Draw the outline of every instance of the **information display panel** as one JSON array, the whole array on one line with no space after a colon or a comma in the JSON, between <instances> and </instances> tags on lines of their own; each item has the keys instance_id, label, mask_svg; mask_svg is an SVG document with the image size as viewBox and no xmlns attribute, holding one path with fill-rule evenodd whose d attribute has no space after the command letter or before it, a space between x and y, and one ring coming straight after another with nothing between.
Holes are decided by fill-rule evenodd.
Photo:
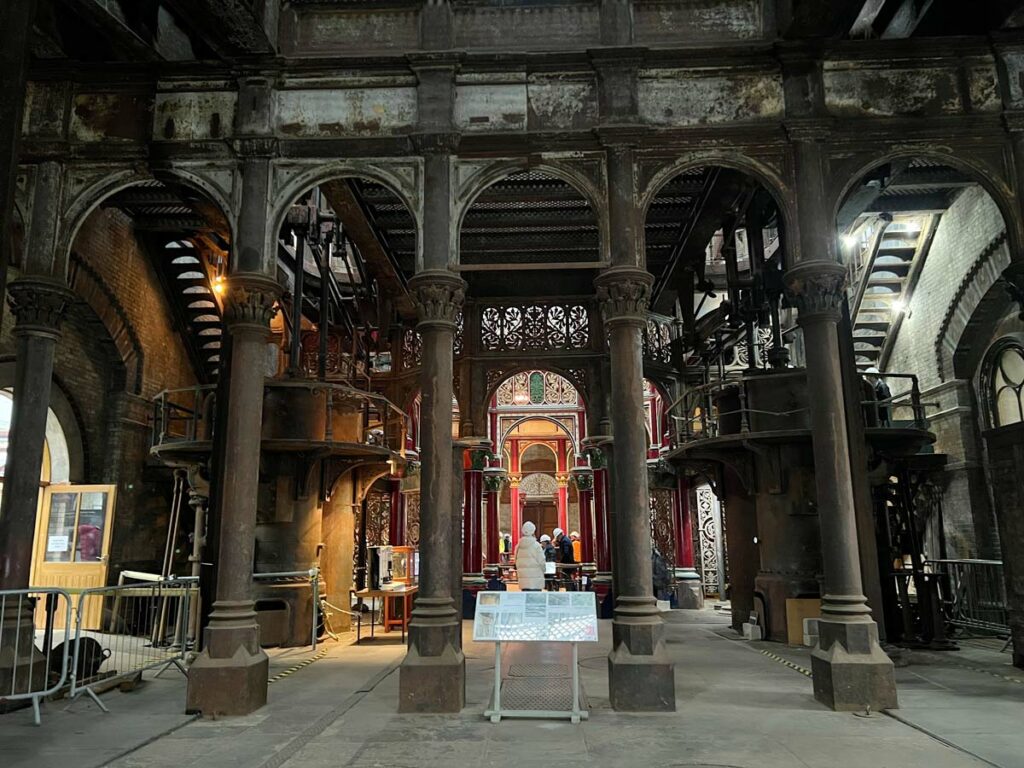
<instances>
[{"instance_id":1,"label":"information display panel","mask_svg":"<svg viewBox=\"0 0 1024 768\"><path fill-rule=\"evenodd\" d=\"M473 641L491 642L597 642L598 634L595 594L591 592L519 592L497 591L478 593L474 621Z\"/></svg>"}]
</instances>

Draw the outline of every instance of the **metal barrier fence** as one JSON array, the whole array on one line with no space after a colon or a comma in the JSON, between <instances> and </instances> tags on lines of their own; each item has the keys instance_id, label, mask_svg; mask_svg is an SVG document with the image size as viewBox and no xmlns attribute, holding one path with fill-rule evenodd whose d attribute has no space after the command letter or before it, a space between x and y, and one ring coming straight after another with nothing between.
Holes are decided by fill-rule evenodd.
<instances>
[{"instance_id":1,"label":"metal barrier fence","mask_svg":"<svg viewBox=\"0 0 1024 768\"><path fill-rule=\"evenodd\" d=\"M65 686L69 669L69 645L65 642L53 647L55 626L70 627L72 619L72 602L68 591L55 588L34 588L23 590L0 590L0 711L6 710L10 702L31 700L35 725L41 724L40 700L54 694Z\"/></svg>"},{"instance_id":2,"label":"metal barrier fence","mask_svg":"<svg viewBox=\"0 0 1024 768\"><path fill-rule=\"evenodd\" d=\"M963 559L959 560L928 560L927 565L935 572L941 574L942 596L945 612L951 624L965 628L1009 636L1010 630L1002 562L994 560Z\"/></svg>"},{"instance_id":3,"label":"metal barrier fence","mask_svg":"<svg viewBox=\"0 0 1024 768\"><path fill-rule=\"evenodd\" d=\"M162 667L156 676L172 665L185 673L185 657L190 647L189 634L191 612L198 603L198 578L186 577L151 582L122 584L116 586L81 590L78 597L71 670L70 696L73 700L84 693L92 698L102 710L108 711L93 689L141 676L142 671ZM97 610L97 602L102 615L101 630L85 629L86 618Z\"/></svg>"},{"instance_id":4,"label":"metal barrier fence","mask_svg":"<svg viewBox=\"0 0 1024 768\"><path fill-rule=\"evenodd\" d=\"M308 582L310 586L312 597L312 622L311 643L312 649L316 650L318 638L318 627L321 617L321 574L319 568L312 568L306 571L253 573L253 580L257 582L282 584Z\"/></svg>"}]
</instances>

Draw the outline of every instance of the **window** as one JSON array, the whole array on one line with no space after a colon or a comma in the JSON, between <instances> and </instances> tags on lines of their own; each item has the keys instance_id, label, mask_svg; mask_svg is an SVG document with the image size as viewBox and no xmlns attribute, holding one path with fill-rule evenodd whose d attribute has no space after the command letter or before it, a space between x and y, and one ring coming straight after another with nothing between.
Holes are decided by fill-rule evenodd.
<instances>
[{"instance_id":1,"label":"window","mask_svg":"<svg viewBox=\"0 0 1024 768\"><path fill-rule=\"evenodd\" d=\"M63 430L54 412L50 408L47 417L42 469L40 481L43 485L52 483L56 484L70 482L70 458L68 444ZM13 390L4 388L0 393L0 495L1 497L6 466L13 409Z\"/></svg>"},{"instance_id":2,"label":"window","mask_svg":"<svg viewBox=\"0 0 1024 768\"><path fill-rule=\"evenodd\" d=\"M992 362L989 372L989 409L993 428L1004 427L1024 421L1024 345L1013 341L1008 341L996 347L991 358Z\"/></svg>"}]
</instances>

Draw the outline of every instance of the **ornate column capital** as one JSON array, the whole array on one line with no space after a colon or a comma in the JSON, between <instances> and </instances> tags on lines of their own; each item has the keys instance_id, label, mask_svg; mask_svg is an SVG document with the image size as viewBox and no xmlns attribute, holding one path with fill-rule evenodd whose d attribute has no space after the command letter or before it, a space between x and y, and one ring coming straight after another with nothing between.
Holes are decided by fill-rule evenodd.
<instances>
[{"instance_id":1,"label":"ornate column capital","mask_svg":"<svg viewBox=\"0 0 1024 768\"><path fill-rule=\"evenodd\" d=\"M60 338L60 326L67 309L74 299L74 293L63 283L55 279L44 277L26 276L13 281L8 287L8 303L16 320L14 331L15 335L27 335L42 336L56 339Z\"/></svg>"},{"instance_id":2,"label":"ornate column capital","mask_svg":"<svg viewBox=\"0 0 1024 768\"><path fill-rule=\"evenodd\" d=\"M569 474L561 473L557 473L556 476L556 481L559 488L567 488L569 484L570 478Z\"/></svg>"},{"instance_id":3,"label":"ornate column capital","mask_svg":"<svg viewBox=\"0 0 1024 768\"><path fill-rule=\"evenodd\" d=\"M464 303L467 284L455 274L447 270L425 270L416 274L408 283L415 303L419 321L417 326L418 330L437 328L455 331L457 316Z\"/></svg>"},{"instance_id":4,"label":"ornate column capital","mask_svg":"<svg viewBox=\"0 0 1024 768\"><path fill-rule=\"evenodd\" d=\"M510 488L515 489L519 489L522 479L521 475L510 474L508 477L508 483Z\"/></svg>"},{"instance_id":5,"label":"ornate column capital","mask_svg":"<svg viewBox=\"0 0 1024 768\"><path fill-rule=\"evenodd\" d=\"M245 273L238 273L228 277L224 308L225 322L232 335L248 331L267 334L269 324L276 311L274 305L281 293L281 288L277 282L261 274Z\"/></svg>"},{"instance_id":6,"label":"ornate column capital","mask_svg":"<svg viewBox=\"0 0 1024 768\"><path fill-rule=\"evenodd\" d=\"M645 270L632 267L612 267L599 274L594 283L604 322L607 327L622 324L631 324L640 327L646 325L648 305L654 277Z\"/></svg>"},{"instance_id":7,"label":"ornate column capital","mask_svg":"<svg viewBox=\"0 0 1024 768\"><path fill-rule=\"evenodd\" d=\"M802 324L810 320L821 319L836 321L840 318L840 310L845 294L847 271L844 266L834 262L818 261L811 261L799 264L785 273L786 294L790 304L798 308L798 323Z\"/></svg>"}]
</instances>

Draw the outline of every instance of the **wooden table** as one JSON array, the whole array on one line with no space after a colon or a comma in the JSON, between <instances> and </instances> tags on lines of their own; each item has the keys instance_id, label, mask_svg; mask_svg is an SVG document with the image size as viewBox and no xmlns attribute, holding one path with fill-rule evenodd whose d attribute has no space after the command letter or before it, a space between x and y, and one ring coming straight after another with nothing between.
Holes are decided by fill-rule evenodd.
<instances>
[{"instance_id":1,"label":"wooden table","mask_svg":"<svg viewBox=\"0 0 1024 768\"><path fill-rule=\"evenodd\" d=\"M385 633L390 632L392 628L399 627L404 641L412 610L412 604L415 596L418 592L418 585L397 585L397 586L374 589L367 588L354 592L361 611L364 598L369 598L371 602L371 621L370 638L374 637L374 622L372 618L372 601L378 598L383 600L383 610L382 623ZM401 600L401 612L398 616L393 610L396 600ZM357 645L361 640L361 632L357 630Z\"/></svg>"}]
</instances>

